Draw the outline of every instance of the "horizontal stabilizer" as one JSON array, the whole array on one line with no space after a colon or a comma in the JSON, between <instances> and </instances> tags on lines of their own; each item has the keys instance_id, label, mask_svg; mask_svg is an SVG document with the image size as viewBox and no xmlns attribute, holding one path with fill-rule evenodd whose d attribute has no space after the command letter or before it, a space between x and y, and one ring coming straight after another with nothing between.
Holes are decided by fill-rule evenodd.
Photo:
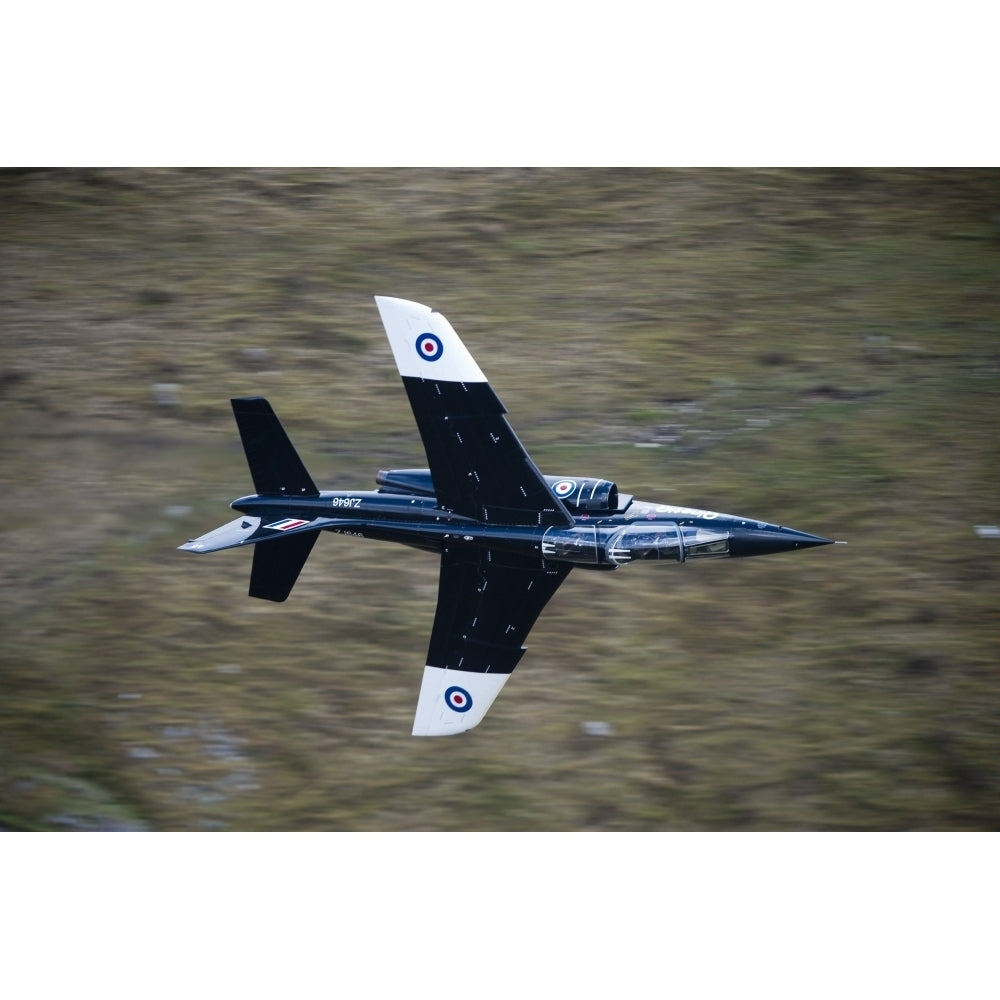
<instances>
[{"instance_id":1,"label":"horizontal stabilizer","mask_svg":"<svg viewBox=\"0 0 1000 1000\"><path fill-rule=\"evenodd\" d=\"M242 545L251 539L260 526L262 518L245 516L236 519L184 544L178 547L182 550L204 553Z\"/></svg>"},{"instance_id":2,"label":"horizontal stabilizer","mask_svg":"<svg viewBox=\"0 0 1000 1000\"><path fill-rule=\"evenodd\" d=\"M286 539L290 536L313 533L336 522L335 518L316 518L309 520L288 517L262 523L263 518L255 516L244 516L179 546L181 550L203 553L271 540Z\"/></svg>"}]
</instances>

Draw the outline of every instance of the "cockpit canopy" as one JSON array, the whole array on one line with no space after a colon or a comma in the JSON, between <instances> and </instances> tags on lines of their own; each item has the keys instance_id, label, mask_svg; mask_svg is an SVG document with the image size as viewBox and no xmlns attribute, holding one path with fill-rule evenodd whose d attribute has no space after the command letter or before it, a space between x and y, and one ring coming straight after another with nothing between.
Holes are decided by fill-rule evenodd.
<instances>
[{"instance_id":1,"label":"cockpit canopy","mask_svg":"<svg viewBox=\"0 0 1000 1000\"><path fill-rule=\"evenodd\" d=\"M668 521L655 524L634 524L626 527L609 539L606 549L608 561L619 565L632 561L648 559L667 559L682 561L691 558L709 558L729 555L729 530L716 530L695 526L682 526Z\"/></svg>"},{"instance_id":2,"label":"cockpit canopy","mask_svg":"<svg viewBox=\"0 0 1000 1000\"><path fill-rule=\"evenodd\" d=\"M606 566L615 567L642 560L668 560L682 562L691 558L724 557L730 555L730 531L663 521L654 523L632 524L622 527L596 523L588 525L578 524L571 528L549 528L542 537L543 558L591 566Z\"/></svg>"}]
</instances>

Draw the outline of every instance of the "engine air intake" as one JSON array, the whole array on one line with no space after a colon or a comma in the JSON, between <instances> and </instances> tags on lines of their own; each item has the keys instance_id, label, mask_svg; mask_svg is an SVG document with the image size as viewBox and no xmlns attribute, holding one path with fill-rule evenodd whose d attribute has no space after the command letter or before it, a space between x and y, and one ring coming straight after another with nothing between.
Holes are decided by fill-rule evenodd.
<instances>
[{"instance_id":1,"label":"engine air intake","mask_svg":"<svg viewBox=\"0 0 1000 1000\"><path fill-rule=\"evenodd\" d=\"M571 510L591 512L612 512L619 509L619 497L616 483L601 479L578 477L565 477L543 476L555 496Z\"/></svg>"}]
</instances>

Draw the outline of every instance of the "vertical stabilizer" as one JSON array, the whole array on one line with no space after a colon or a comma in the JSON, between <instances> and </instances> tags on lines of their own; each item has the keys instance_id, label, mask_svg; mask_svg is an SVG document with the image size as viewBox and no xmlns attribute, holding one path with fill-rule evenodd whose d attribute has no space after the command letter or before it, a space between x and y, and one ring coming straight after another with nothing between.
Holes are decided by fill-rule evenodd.
<instances>
[{"instance_id":1,"label":"vertical stabilizer","mask_svg":"<svg viewBox=\"0 0 1000 1000\"><path fill-rule=\"evenodd\" d=\"M255 547L248 596L281 603L287 599L318 537L318 532L314 531L259 544Z\"/></svg>"},{"instance_id":2,"label":"vertical stabilizer","mask_svg":"<svg viewBox=\"0 0 1000 1000\"><path fill-rule=\"evenodd\" d=\"M256 492L264 496L316 496L319 492L269 403L264 397L233 398L231 402Z\"/></svg>"}]
</instances>

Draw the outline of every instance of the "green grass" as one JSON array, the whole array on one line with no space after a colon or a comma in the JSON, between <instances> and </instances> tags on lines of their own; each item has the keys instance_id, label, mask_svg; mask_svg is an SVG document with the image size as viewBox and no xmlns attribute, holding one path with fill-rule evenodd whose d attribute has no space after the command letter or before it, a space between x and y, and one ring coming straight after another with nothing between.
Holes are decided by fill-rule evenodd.
<instances>
[{"instance_id":1,"label":"green grass","mask_svg":"<svg viewBox=\"0 0 1000 1000\"><path fill-rule=\"evenodd\" d=\"M0 825L34 829L993 829L1000 820L997 543L974 534L973 525L1000 523L996 494L1000 360L1000 174L988 171L497 171L61 171L0 174L0 452L6 513L0 569ZM247 600L248 552L191 557L175 545L226 520L228 501L251 487L227 400L236 394L268 394L315 477L327 487L370 488L377 468L424 464L420 443L370 296L414 297L444 311L486 370L538 465L549 473L605 475L636 496L748 514L850 541L848 546L764 559L573 575L541 617L517 672L483 725L458 740L416 741L408 735L434 607L436 560L402 548L323 537L286 606ZM610 736L586 735L585 721L607 722Z\"/></svg>"}]
</instances>

